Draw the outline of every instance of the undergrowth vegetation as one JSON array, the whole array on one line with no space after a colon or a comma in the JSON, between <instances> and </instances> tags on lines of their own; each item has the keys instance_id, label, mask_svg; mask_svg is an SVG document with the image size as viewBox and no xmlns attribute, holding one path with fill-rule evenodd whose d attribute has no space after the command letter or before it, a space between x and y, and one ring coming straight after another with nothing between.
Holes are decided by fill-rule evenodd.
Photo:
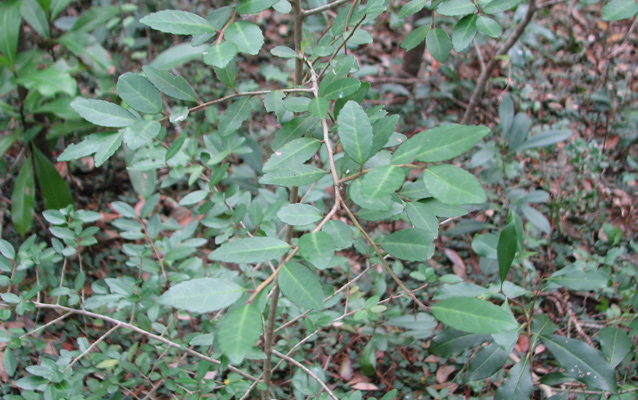
<instances>
[{"instance_id":1,"label":"undergrowth vegetation","mask_svg":"<svg viewBox=\"0 0 638 400\"><path fill-rule=\"evenodd\" d=\"M635 198L638 181L638 89L636 56L638 3L634 0L475 0L241 0L230 2L144 1L3 0L0 4L0 337L0 395L5 399L383 399L636 399L638 283Z\"/></svg>"}]
</instances>

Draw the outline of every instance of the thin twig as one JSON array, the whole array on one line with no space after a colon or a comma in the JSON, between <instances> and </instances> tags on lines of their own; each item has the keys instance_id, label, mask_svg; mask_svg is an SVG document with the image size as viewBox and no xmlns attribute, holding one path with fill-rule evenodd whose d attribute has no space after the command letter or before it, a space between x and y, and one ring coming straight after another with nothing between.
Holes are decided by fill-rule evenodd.
<instances>
[{"instance_id":1,"label":"thin twig","mask_svg":"<svg viewBox=\"0 0 638 400\"><path fill-rule=\"evenodd\" d=\"M63 373L65 372L72 367L75 363L81 359L90 352L102 341L121 326L120 324L117 324L105 333L99 338L90 345L86 350L76 357L73 360L67 367L63 369Z\"/></svg>"},{"instance_id":2,"label":"thin twig","mask_svg":"<svg viewBox=\"0 0 638 400\"><path fill-rule=\"evenodd\" d=\"M73 313L71 312L67 312L61 316L51 321L26 333L19 337L22 339L26 337L34 334L41 330L42 330L66 318Z\"/></svg>"},{"instance_id":3,"label":"thin twig","mask_svg":"<svg viewBox=\"0 0 638 400\"><path fill-rule=\"evenodd\" d=\"M301 15L304 17L321 13L325 11L331 10L336 8L342 5L352 1L353 0L337 0L337 1L312 9L306 10L302 10Z\"/></svg>"},{"instance_id":4,"label":"thin twig","mask_svg":"<svg viewBox=\"0 0 638 400\"><path fill-rule=\"evenodd\" d=\"M275 350L273 350L273 354L281 358L298 367L308 374L308 375L319 383L329 396L335 400L339 400L325 383L311 371L306 367L302 364L297 361L293 358L290 357Z\"/></svg>"}]
</instances>

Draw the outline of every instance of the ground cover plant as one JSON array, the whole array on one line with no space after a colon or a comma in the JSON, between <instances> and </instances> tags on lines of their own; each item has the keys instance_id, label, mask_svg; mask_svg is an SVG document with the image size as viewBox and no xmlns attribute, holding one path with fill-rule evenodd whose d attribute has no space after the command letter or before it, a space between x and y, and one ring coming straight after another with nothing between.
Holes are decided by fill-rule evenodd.
<instances>
[{"instance_id":1,"label":"ground cover plant","mask_svg":"<svg viewBox=\"0 0 638 400\"><path fill-rule=\"evenodd\" d=\"M13 0L0 2L0 127L0 199L1 395L7 399L247 399L251 398L344 399L536 399L635 398L638 295L635 192L637 181L638 84L635 79L638 5L634 0L590 1L455 0L369 1L274 0L225 2L75 2L68 0Z\"/></svg>"}]
</instances>

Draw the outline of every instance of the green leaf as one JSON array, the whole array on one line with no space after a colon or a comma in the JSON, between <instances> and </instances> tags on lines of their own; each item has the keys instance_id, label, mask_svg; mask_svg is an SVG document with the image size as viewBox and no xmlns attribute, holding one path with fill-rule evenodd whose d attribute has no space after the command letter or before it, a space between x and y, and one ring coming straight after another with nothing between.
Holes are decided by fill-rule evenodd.
<instances>
[{"instance_id":1,"label":"green leaf","mask_svg":"<svg viewBox=\"0 0 638 400\"><path fill-rule=\"evenodd\" d=\"M337 120L339 137L344 150L352 160L361 165L369 158L372 145L373 135L372 127L369 118L360 105L354 101L348 101L341 111Z\"/></svg>"},{"instance_id":2,"label":"green leaf","mask_svg":"<svg viewBox=\"0 0 638 400\"><path fill-rule=\"evenodd\" d=\"M321 96L316 98L312 99L308 106L308 111L314 116L318 118L324 118L328 112L330 108L330 102Z\"/></svg>"},{"instance_id":3,"label":"green leaf","mask_svg":"<svg viewBox=\"0 0 638 400\"><path fill-rule=\"evenodd\" d=\"M525 357L511 368L507 376L495 394L494 400L509 400L513 399L520 400L530 400L533 389L533 387L529 357Z\"/></svg>"},{"instance_id":4,"label":"green leaf","mask_svg":"<svg viewBox=\"0 0 638 400\"><path fill-rule=\"evenodd\" d=\"M383 165L385 166L376 167L361 178L361 193L362 195L371 199L376 199L381 198L398 190L402 185L405 178L405 174L402 168L392 165Z\"/></svg>"},{"instance_id":5,"label":"green leaf","mask_svg":"<svg viewBox=\"0 0 638 400\"><path fill-rule=\"evenodd\" d=\"M69 104L78 114L88 121L96 125L108 127L125 127L133 124L139 120L128 111L120 106L106 101L80 98L77 98Z\"/></svg>"},{"instance_id":6,"label":"green leaf","mask_svg":"<svg viewBox=\"0 0 638 400\"><path fill-rule=\"evenodd\" d=\"M546 347L563 367L568 375L588 385L588 387L613 392L617 392L616 377L613 369L603 356L601 352L581 341L556 335L542 335L541 340Z\"/></svg>"},{"instance_id":7,"label":"green leaf","mask_svg":"<svg viewBox=\"0 0 638 400\"><path fill-rule=\"evenodd\" d=\"M338 250L342 250L351 246L353 242L353 231L351 227L344 222L339 220L330 220L323 227L322 231L330 235L333 240L335 248Z\"/></svg>"},{"instance_id":8,"label":"green leaf","mask_svg":"<svg viewBox=\"0 0 638 400\"><path fill-rule=\"evenodd\" d=\"M124 132L115 132L117 133L112 133L107 136L104 136L101 144L96 151L94 158L96 167L100 167L102 165L120 148L123 138Z\"/></svg>"},{"instance_id":9,"label":"green leaf","mask_svg":"<svg viewBox=\"0 0 638 400\"><path fill-rule=\"evenodd\" d=\"M399 146L392 159L393 164L411 163L414 159L425 162L436 162L448 160L464 153L471 149L477 142L490 133L490 129L484 126L464 125L451 124L424 131L417 134Z\"/></svg>"},{"instance_id":10,"label":"green leaf","mask_svg":"<svg viewBox=\"0 0 638 400\"><path fill-rule=\"evenodd\" d=\"M625 331L615 327L607 327L600 330L597 336L598 341L600 342L602 351L612 368L616 368L625 358L631 351L634 346L632 341Z\"/></svg>"},{"instance_id":11,"label":"green leaf","mask_svg":"<svg viewBox=\"0 0 638 400\"><path fill-rule=\"evenodd\" d=\"M402 19L414 14L424 8L429 2L426 0L411 0L406 4L402 7L399 13L399 17Z\"/></svg>"},{"instance_id":12,"label":"green leaf","mask_svg":"<svg viewBox=\"0 0 638 400\"><path fill-rule=\"evenodd\" d=\"M246 290L231 280L211 278L200 278L182 282L173 286L159 297L158 301L160 304L173 307L191 312L204 313L220 310L233 304L240 298Z\"/></svg>"},{"instance_id":13,"label":"green leaf","mask_svg":"<svg viewBox=\"0 0 638 400\"><path fill-rule=\"evenodd\" d=\"M103 142L108 140L113 133L111 132L102 132L86 136L83 141L77 144L70 144L58 157L58 161L67 161L74 160L91 155L97 151L102 146Z\"/></svg>"},{"instance_id":14,"label":"green leaf","mask_svg":"<svg viewBox=\"0 0 638 400\"><path fill-rule=\"evenodd\" d=\"M220 350L223 351L233 364L240 364L244 358L247 352L251 350L263 332L262 320L261 314L255 305L248 305L231 310L220 323L218 331L215 337Z\"/></svg>"},{"instance_id":15,"label":"green leaf","mask_svg":"<svg viewBox=\"0 0 638 400\"><path fill-rule=\"evenodd\" d=\"M12 0L2 0L0 3L0 53L7 59L9 67L13 68L15 63L18 43L21 27L20 1Z\"/></svg>"},{"instance_id":16,"label":"green leaf","mask_svg":"<svg viewBox=\"0 0 638 400\"><path fill-rule=\"evenodd\" d=\"M431 244L434 238L431 233L420 229L404 229L386 236L381 242L381 247L394 257L404 260L420 262L426 261L429 257Z\"/></svg>"},{"instance_id":17,"label":"green leaf","mask_svg":"<svg viewBox=\"0 0 638 400\"><path fill-rule=\"evenodd\" d=\"M452 33L452 43L455 51L459 53L467 49L474 39L476 35L477 31L476 23L477 17L476 13L471 15L468 15L461 19L455 26Z\"/></svg>"},{"instance_id":18,"label":"green leaf","mask_svg":"<svg viewBox=\"0 0 638 400\"><path fill-rule=\"evenodd\" d=\"M114 17L122 12L120 6L93 6L84 11L76 21L71 30L71 31L88 33L89 32L105 25L107 21Z\"/></svg>"},{"instance_id":19,"label":"green leaf","mask_svg":"<svg viewBox=\"0 0 638 400\"><path fill-rule=\"evenodd\" d=\"M73 197L66 183L50 160L34 146L34 158L39 187L46 207L48 209L60 209L73 204Z\"/></svg>"},{"instance_id":20,"label":"green leaf","mask_svg":"<svg viewBox=\"0 0 638 400\"><path fill-rule=\"evenodd\" d=\"M621 20L631 18L638 13L638 3L634 0L612 0L604 6L602 12L602 20Z\"/></svg>"},{"instance_id":21,"label":"green leaf","mask_svg":"<svg viewBox=\"0 0 638 400\"><path fill-rule=\"evenodd\" d=\"M277 258L289 251L290 247L287 243L281 240L267 237L253 237L251 238L236 239L224 244L214 251L209 254L209 258L213 260L231 263L259 263Z\"/></svg>"},{"instance_id":22,"label":"green leaf","mask_svg":"<svg viewBox=\"0 0 638 400\"><path fill-rule=\"evenodd\" d=\"M183 43L170 47L159 54L151 61L149 65L156 68L164 69L164 70L176 67L200 58L207 47L205 45L193 47L190 43Z\"/></svg>"},{"instance_id":23,"label":"green leaf","mask_svg":"<svg viewBox=\"0 0 638 400\"><path fill-rule=\"evenodd\" d=\"M301 138L299 139L295 139L273 153L273 154L264 165L263 170L265 173L290 164L299 164L304 162L315 155L321 144L319 140L311 138Z\"/></svg>"},{"instance_id":24,"label":"green leaf","mask_svg":"<svg viewBox=\"0 0 638 400\"><path fill-rule=\"evenodd\" d=\"M197 102L197 98L192 88L188 84L186 80L180 76L176 76L169 72L161 69L150 66L144 66L142 69L153 85L163 93L171 97L188 101Z\"/></svg>"},{"instance_id":25,"label":"green leaf","mask_svg":"<svg viewBox=\"0 0 638 400\"><path fill-rule=\"evenodd\" d=\"M518 329L518 324L509 310L506 310L487 301L471 297L456 297L443 300L431 306L433 316L446 325L450 326L455 329L473 333L484 334L491 334L514 330Z\"/></svg>"},{"instance_id":26,"label":"green leaf","mask_svg":"<svg viewBox=\"0 0 638 400\"><path fill-rule=\"evenodd\" d=\"M442 63L446 62L449 56L452 49L452 45L450 39L448 35L442 28L436 28L429 31L426 37L426 44L427 48L433 57L438 61Z\"/></svg>"},{"instance_id":27,"label":"green leaf","mask_svg":"<svg viewBox=\"0 0 638 400\"><path fill-rule=\"evenodd\" d=\"M3 353L2 361L3 367L8 376L14 376L18 363L14 353L12 349L6 348Z\"/></svg>"},{"instance_id":28,"label":"green leaf","mask_svg":"<svg viewBox=\"0 0 638 400\"><path fill-rule=\"evenodd\" d=\"M226 68L233 59L237 53L238 49L236 45L232 42L226 40L218 44L215 44L207 48L203 53L203 59L204 63L208 65L212 65L219 68Z\"/></svg>"},{"instance_id":29,"label":"green leaf","mask_svg":"<svg viewBox=\"0 0 638 400\"><path fill-rule=\"evenodd\" d=\"M552 145L566 140L572 136L572 131L567 129L565 130L549 130L541 133L530 138L514 148L513 151L515 152L519 152L526 149L542 147Z\"/></svg>"},{"instance_id":30,"label":"green leaf","mask_svg":"<svg viewBox=\"0 0 638 400\"><path fill-rule=\"evenodd\" d=\"M11 244L11 243L6 240L0 238L0 254L7 258L14 261L16 253L15 250Z\"/></svg>"},{"instance_id":31,"label":"green leaf","mask_svg":"<svg viewBox=\"0 0 638 400\"><path fill-rule=\"evenodd\" d=\"M160 133L161 125L157 120L144 120L143 121L139 121L134 124L127 127L126 128L123 133L123 140L133 151L149 143Z\"/></svg>"},{"instance_id":32,"label":"green leaf","mask_svg":"<svg viewBox=\"0 0 638 400\"><path fill-rule=\"evenodd\" d=\"M11 199L12 203L11 214L13 223L17 231L22 235L26 234L30 230L32 223L35 204L35 187L33 165L31 157L27 157L24 162L16 179Z\"/></svg>"},{"instance_id":33,"label":"green leaf","mask_svg":"<svg viewBox=\"0 0 638 400\"><path fill-rule=\"evenodd\" d=\"M165 10L150 14L141 19L140 23L144 24L156 30L168 33L183 35L197 35L207 33L215 33L215 28L205 19L195 14L184 11L176 10Z\"/></svg>"},{"instance_id":34,"label":"green leaf","mask_svg":"<svg viewBox=\"0 0 638 400\"><path fill-rule=\"evenodd\" d=\"M157 114L162 112L163 104L160 92L147 78L131 73L125 73L119 77L117 85L118 95L130 106L140 112L150 114Z\"/></svg>"},{"instance_id":35,"label":"green leaf","mask_svg":"<svg viewBox=\"0 0 638 400\"><path fill-rule=\"evenodd\" d=\"M74 0L51 0L50 6L49 8L51 21L54 21L60 13L66 9L66 7Z\"/></svg>"},{"instance_id":36,"label":"green leaf","mask_svg":"<svg viewBox=\"0 0 638 400\"><path fill-rule=\"evenodd\" d=\"M26 73L19 77L16 81L20 84L31 90L36 90L45 97L52 97L59 93L65 93L70 96L75 96L77 88L77 84L75 80L69 73L67 64L63 61L60 61L55 64L51 65L47 68L39 70L33 70Z\"/></svg>"},{"instance_id":37,"label":"green leaf","mask_svg":"<svg viewBox=\"0 0 638 400\"><path fill-rule=\"evenodd\" d=\"M284 295L297 305L307 309L321 310L323 307L323 293L321 285L317 276L306 267L298 263L290 262L284 265L278 275L278 281L280 288Z\"/></svg>"},{"instance_id":38,"label":"green leaf","mask_svg":"<svg viewBox=\"0 0 638 400\"><path fill-rule=\"evenodd\" d=\"M450 16L463 16L467 15L476 11L476 7L472 1L473 0L449 0L440 4L436 11L441 15Z\"/></svg>"},{"instance_id":39,"label":"green leaf","mask_svg":"<svg viewBox=\"0 0 638 400\"><path fill-rule=\"evenodd\" d=\"M226 109L219 123L218 132L222 137L228 136L236 132L241 126L243 122L250 118L252 108L250 102L250 97L246 96L241 98Z\"/></svg>"},{"instance_id":40,"label":"green leaf","mask_svg":"<svg viewBox=\"0 0 638 400\"><path fill-rule=\"evenodd\" d=\"M284 108L289 111L299 113L308 111L308 106L311 100L310 98L301 96L288 96L283 102Z\"/></svg>"},{"instance_id":41,"label":"green leaf","mask_svg":"<svg viewBox=\"0 0 638 400\"><path fill-rule=\"evenodd\" d=\"M489 17L485 16L479 16L476 21L476 28L482 33L490 37L495 38L500 37L502 33L502 29L500 25L495 21Z\"/></svg>"},{"instance_id":42,"label":"green leaf","mask_svg":"<svg viewBox=\"0 0 638 400\"><path fill-rule=\"evenodd\" d=\"M448 327L444 327L442 331L433 338L429 349L432 353L441 357L449 358L450 356L461 353L470 348L474 348L479 345L491 339L489 335L464 332Z\"/></svg>"},{"instance_id":43,"label":"green leaf","mask_svg":"<svg viewBox=\"0 0 638 400\"><path fill-rule=\"evenodd\" d=\"M278 218L285 223L291 225L307 225L322 219L322 213L317 208L306 204L296 203L294 204L290 204L281 208L277 214Z\"/></svg>"},{"instance_id":44,"label":"green leaf","mask_svg":"<svg viewBox=\"0 0 638 400\"><path fill-rule=\"evenodd\" d=\"M489 3L483 7L483 12L489 14L494 14L502 12L513 8L521 2L521 0L493 0Z\"/></svg>"},{"instance_id":45,"label":"green leaf","mask_svg":"<svg viewBox=\"0 0 638 400\"><path fill-rule=\"evenodd\" d=\"M578 265L573 264L553 273L548 280L550 282L567 288L572 290L587 291L607 288L610 277L605 273L599 270L585 270Z\"/></svg>"},{"instance_id":46,"label":"green leaf","mask_svg":"<svg viewBox=\"0 0 638 400\"><path fill-rule=\"evenodd\" d=\"M277 46L270 50L270 51L272 55L283 58L298 58L299 56L294 50L286 46ZM254 1L258 1L260 0L256 0Z\"/></svg>"},{"instance_id":47,"label":"green leaf","mask_svg":"<svg viewBox=\"0 0 638 400\"><path fill-rule=\"evenodd\" d=\"M47 16L41 5L35 0L22 0L22 4L20 8L20 12L22 16L32 29L45 39L50 39L50 31Z\"/></svg>"},{"instance_id":48,"label":"green leaf","mask_svg":"<svg viewBox=\"0 0 638 400\"><path fill-rule=\"evenodd\" d=\"M269 8L275 4L280 0L239 0L236 8L236 12L241 15L250 14L256 14Z\"/></svg>"},{"instance_id":49,"label":"green leaf","mask_svg":"<svg viewBox=\"0 0 638 400\"><path fill-rule=\"evenodd\" d=\"M300 255L306 260L319 269L323 269L327 268L335 252L335 246L332 238L339 239L323 231L322 231L305 234L299 238L298 245Z\"/></svg>"},{"instance_id":50,"label":"green leaf","mask_svg":"<svg viewBox=\"0 0 638 400\"><path fill-rule=\"evenodd\" d=\"M264 37L260 28L252 22L246 21L238 21L233 23L226 29L225 36L226 40L232 42L236 45L239 52L245 53L253 55L257 55L264 43Z\"/></svg>"},{"instance_id":51,"label":"green leaf","mask_svg":"<svg viewBox=\"0 0 638 400\"><path fill-rule=\"evenodd\" d=\"M13 145L20 135L19 131L2 137L0 137L0 157Z\"/></svg>"},{"instance_id":52,"label":"green leaf","mask_svg":"<svg viewBox=\"0 0 638 400\"><path fill-rule=\"evenodd\" d=\"M430 208L424 204L419 202L410 202L406 204L406 209L408 217L415 228L423 230L429 233L435 239L438 235L439 225L438 220Z\"/></svg>"},{"instance_id":53,"label":"green leaf","mask_svg":"<svg viewBox=\"0 0 638 400\"><path fill-rule=\"evenodd\" d=\"M510 129L509 140L509 150L512 151L522 145L529 133L531 123L530 119L527 114L523 112L520 112L515 115Z\"/></svg>"},{"instance_id":54,"label":"green leaf","mask_svg":"<svg viewBox=\"0 0 638 400\"><path fill-rule=\"evenodd\" d=\"M513 123L515 112L514 104L509 94L505 94L502 98L500 103L498 112L499 116L501 129L504 136L508 138Z\"/></svg>"},{"instance_id":55,"label":"green leaf","mask_svg":"<svg viewBox=\"0 0 638 400\"><path fill-rule=\"evenodd\" d=\"M515 223L509 223L501 232L498 240L497 249L497 256L499 267L499 274L501 281L501 283L505 281L509 272L517 250L518 241Z\"/></svg>"},{"instance_id":56,"label":"green leaf","mask_svg":"<svg viewBox=\"0 0 638 400\"><path fill-rule=\"evenodd\" d=\"M488 378L501 369L509 358L509 354L500 347L494 343L490 343L489 345L481 347L470 361L468 369L469 374L468 379L472 381L477 380L482 380Z\"/></svg>"},{"instance_id":57,"label":"green leaf","mask_svg":"<svg viewBox=\"0 0 638 400\"><path fill-rule=\"evenodd\" d=\"M446 164L441 164L427 168L424 172L423 177L426 187L433 197L442 202L451 205L476 204L483 204L486 200L485 194L480 184L473 175L458 167Z\"/></svg>"},{"instance_id":58,"label":"green leaf","mask_svg":"<svg viewBox=\"0 0 638 400\"><path fill-rule=\"evenodd\" d=\"M236 64L234 60L231 60L228 65L224 68L214 67L215 72L218 78L229 87L234 88L237 76Z\"/></svg>"},{"instance_id":59,"label":"green leaf","mask_svg":"<svg viewBox=\"0 0 638 400\"><path fill-rule=\"evenodd\" d=\"M314 166L306 164L289 164L272 170L259 179L259 183L290 187L307 185L316 181L326 175L326 171Z\"/></svg>"},{"instance_id":60,"label":"green leaf","mask_svg":"<svg viewBox=\"0 0 638 400\"><path fill-rule=\"evenodd\" d=\"M430 24L419 27L415 29L407 35L401 43L400 47L406 50L410 50L416 47L424 41L431 28Z\"/></svg>"},{"instance_id":61,"label":"green leaf","mask_svg":"<svg viewBox=\"0 0 638 400\"><path fill-rule=\"evenodd\" d=\"M343 79L338 79L332 82L325 87L320 87L319 94L322 97L328 100L334 100L346 97L358 91L361 86L361 82L355 78L341 78Z\"/></svg>"}]
</instances>

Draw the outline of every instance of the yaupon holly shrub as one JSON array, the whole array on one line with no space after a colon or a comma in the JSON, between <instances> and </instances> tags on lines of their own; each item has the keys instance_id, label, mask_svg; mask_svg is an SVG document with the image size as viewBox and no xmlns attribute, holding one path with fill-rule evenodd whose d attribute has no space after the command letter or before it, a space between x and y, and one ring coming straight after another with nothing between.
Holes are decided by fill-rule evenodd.
<instances>
[{"instance_id":1,"label":"yaupon holly shrub","mask_svg":"<svg viewBox=\"0 0 638 400\"><path fill-rule=\"evenodd\" d=\"M514 0L414 0L401 5L397 18L405 19L427 6L434 16L407 36L401 45L408 50L425 41L430 55L443 64L454 52L468 51L475 39L487 44L510 33L482 69L462 121L425 129L409 137L402 133L400 117L366 101L372 86L361 77L357 50L374 41L373 26L391 11L387 0L350 1L246 0L213 9L206 15L179 10L158 10L125 23L151 36L176 35L191 40L165 50L138 70L122 71L114 85L70 101L76 89L51 91L47 84L23 78L16 48L24 19L32 29L50 39L38 29L52 22L70 1L4 1L0 10L4 74L14 74L16 85L40 91L38 105L64 119L76 114L96 126L76 144L69 145L57 160L69 162L92 155L97 166L122 154L141 201L113 201L109 207L119 216L107 225L123 241L117 251L84 253L96 245L98 213L51 206L43 214L53 238L49 246L32 235L17 250L6 240L0 240L0 261L3 308L0 315L8 328L0 330L5 373L15 379L14 388L3 389L6 399L154 398L258 398L360 399L362 392L336 385L317 359L300 359L296 354L340 330L364 336L366 344L353 357L364 375L375 376L379 353L392 347L429 343L428 352L443 358L468 357L463 381L471 382L498 375L497 399L530 399L536 389L552 394L552 385L574 380L601 394L618 392L615 369L631 353L632 341L621 327L607 326L599 332L601 352L591 343L556 333L561 329L539 308L540 297L561 288L580 291L607 291L611 268L575 262L541 281L529 260L524 219L543 232L548 220L528 204L547 201L547 193L514 188L496 226L466 218L454 227L471 232L488 228L494 232L475 236L471 247L495 272L485 286L463 281L462 275L445 274L426 263L447 244L439 238L441 224L478 214L501 203L461 162L459 156L473 152L472 166L483 167L483 176L507 185L499 171L509 154L555 144L572 135L562 127L531 136L528 115L514 112L514 102L505 95L499 108L501 152L482 143L491 132L488 127L470 124L488 79L544 4ZM85 63L99 52L77 35L93 31L127 9L96 7L89 10L93 20L80 16L58 40ZM17 222L21 234L29 230L34 194L32 160L40 154L32 145L14 187L30 207ZM613 0L603 11L607 20L633 16L638 12L634 0ZM2 153L29 129L27 114L38 114L20 109L23 125L0 143ZM288 44L272 43L264 32L273 21L284 25ZM179 221L162 213L167 196L191 216ZM241 67L262 63L267 79L260 88ZM52 312L64 313L40 328L17 321ZM72 81L70 71L38 53L47 62L44 69ZM185 77L184 63L195 59L201 80L195 84ZM540 359L555 370L541 379L532 367ZM87 270L102 265L107 275L88 279ZM47 331L64 345L48 351ZM78 316L70 331L55 323ZM253 118L270 119L255 132ZM399 396L396 389L386 391L383 400ZM26 347L41 356L24 358ZM374 285L357 283L368 274Z\"/></svg>"}]
</instances>

